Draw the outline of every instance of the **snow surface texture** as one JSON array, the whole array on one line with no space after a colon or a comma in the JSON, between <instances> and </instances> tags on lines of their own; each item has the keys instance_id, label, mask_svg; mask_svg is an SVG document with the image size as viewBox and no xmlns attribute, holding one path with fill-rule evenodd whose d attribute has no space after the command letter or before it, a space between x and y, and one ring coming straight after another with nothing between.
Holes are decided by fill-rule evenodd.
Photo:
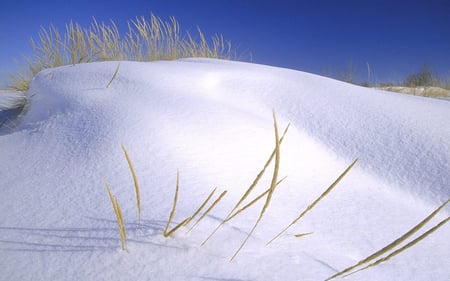
<instances>
[{"instance_id":1,"label":"snow surface texture","mask_svg":"<svg viewBox=\"0 0 450 281\"><path fill-rule=\"evenodd\" d=\"M450 196L450 104L446 101L398 94L359 87L303 72L252 64L206 59L188 59L145 63L120 62L119 73L107 88L118 62L90 63L44 70L35 77L27 94L29 102L15 129L0 127L0 196L0 248L1 280L323 280L377 251L400 236L423 219ZM450 225L445 225L420 243L379 266L349 276L345 280L450 280ZM264 165L275 146L272 111L276 112L281 132L289 122L291 126L281 146L281 176L289 176L276 190L265 216L247 244L233 262L229 260L255 222L264 202L260 202L221 228L204 247L199 245L230 211ZM189 233L183 228L170 238L163 238L162 233L172 205L177 170L180 170L180 190L174 224L191 215L215 186L229 192L214 210ZM269 246L264 245L328 187L356 157L360 159L355 167L330 194L299 222ZM106 178L121 206L128 235L126 252L121 251L117 223L104 184ZM123 142L134 164L141 189L142 223L138 226L133 181L121 148ZM272 165L250 198L269 188L272 172ZM413 239L450 214L448 206ZM302 238L293 237L300 232L314 232Z\"/></svg>"}]
</instances>

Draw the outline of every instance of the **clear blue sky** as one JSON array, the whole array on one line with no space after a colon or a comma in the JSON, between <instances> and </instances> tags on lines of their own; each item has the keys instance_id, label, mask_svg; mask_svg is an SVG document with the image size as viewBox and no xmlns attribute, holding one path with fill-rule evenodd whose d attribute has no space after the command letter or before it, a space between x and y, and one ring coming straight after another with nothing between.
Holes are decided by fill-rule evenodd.
<instances>
[{"instance_id":1,"label":"clear blue sky","mask_svg":"<svg viewBox=\"0 0 450 281\"><path fill-rule=\"evenodd\" d=\"M446 0L398 1L394 0L329 0L325 1L279 0L153 0L139 1L91 0L57 1L3 0L0 5L0 82L5 81L6 74L16 70L14 59L20 59L23 54L29 54L31 50L28 43L29 39L36 36L41 26L48 27L51 23L63 29L66 22L73 20L84 26L88 26L93 16L100 22L114 20L119 26L125 28L126 21L137 16L148 16L151 12L164 19L174 15L184 30L195 31L197 24L208 37L219 32L244 54L251 52L253 56L253 62L302 70L319 74L339 76L340 72L348 71L349 65L353 65L357 81L367 80L366 64L369 63L372 73L372 82L402 81L408 74L419 70L420 66L427 63L439 76L450 77L450 1Z\"/></svg>"}]
</instances>

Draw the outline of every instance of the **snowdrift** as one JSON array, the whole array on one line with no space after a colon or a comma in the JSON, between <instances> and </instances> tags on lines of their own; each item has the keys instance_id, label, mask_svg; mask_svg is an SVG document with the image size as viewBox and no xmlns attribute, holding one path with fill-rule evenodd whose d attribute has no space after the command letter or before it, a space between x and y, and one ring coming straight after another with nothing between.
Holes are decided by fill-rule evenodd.
<instances>
[{"instance_id":1,"label":"snowdrift","mask_svg":"<svg viewBox=\"0 0 450 281\"><path fill-rule=\"evenodd\" d=\"M206 59L186 59L146 63L121 62L116 77L110 82L119 62L90 63L44 70L35 77L27 94L28 102L23 114L14 121L15 128L0 127L0 192L3 203L0 207L0 259L6 280L323 280L364 258L402 235L450 197L450 104L446 101L403 95L359 87L315 75L292 70L252 64ZM444 280L449 277L450 247L450 227L446 225L422 242L382 265L349 276L346 280ZM264 203L260 202L225 225L201 248L201 243L227 214L263 167L275 146L272 111L277 114L280 131L290 124L290 128L281 146L281 176L288 176L277 189L267 212L254 234L233 262L229 259L251 229ZM162 233L172 205L177 170L180 174L180 189L174 222L180 222L194 211L214 187L229 192L212 212L189 233L183 228L172 238L163 238ZM328 187L356 157L359 162L334 190L297 224L269 246L264 245ZM104 184L105 178L121 205L128 234L128 252L121 252L116 220ZM141 186L142 221L138 226L133 181L120 145L127 148ZM267 189L271 180L269 171L260 182L253 196ZM434 224L449 214L448 206L430 224ZM305 232L314 233L299 239L293 235Z\"/></svg>"}]
</instances>

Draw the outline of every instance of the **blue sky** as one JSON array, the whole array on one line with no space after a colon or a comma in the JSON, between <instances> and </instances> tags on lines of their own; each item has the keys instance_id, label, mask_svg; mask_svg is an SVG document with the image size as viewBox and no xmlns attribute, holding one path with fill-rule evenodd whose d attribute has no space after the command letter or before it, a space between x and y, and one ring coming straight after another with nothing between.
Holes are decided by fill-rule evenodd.
<instances>
[{"instance_id":1,"label":"blue sky","mask_svg":"<svg viewBox=\"0 0 450 281\"><path fill-rule=\"evenodd\" d=\"M36 36L41 26L48 27L51 23L63 30L65 22L73 20L87 27L94 16L99 22L112 20L125 29L127 20L140 16L148 16L151 12L164 19L174 15L183 30L195 31L197 24L208 37L219 32L236 47L244 60L248 58L248 53L252 52L253 62L296 69L323 75L330 75L338 78L352 67L357 82L367 81L367 63L371 66L371 83L390 82L401 82L410 73L418 71L422 65L426 64L440 76L450 78L450 1L442 0L403 1L385 0L358 1L354 0L303 1L275 0L167 0L125 1L103 0L53 1L3 0L0 6L0 82L4 82L7 74L16 71L15 59L21 60L21 55L30 54L29 39Z\"/></svg>"}]
</instances>

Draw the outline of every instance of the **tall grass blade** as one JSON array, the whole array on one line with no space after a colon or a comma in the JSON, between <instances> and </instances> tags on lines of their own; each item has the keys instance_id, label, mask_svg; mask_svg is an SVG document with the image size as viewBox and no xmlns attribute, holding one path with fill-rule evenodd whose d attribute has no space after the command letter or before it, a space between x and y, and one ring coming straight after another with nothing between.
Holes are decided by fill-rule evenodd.
<instances>
[{"instance_id":1,"label":"tall grass blade","mask_svg":"<svg viewBox=\"0 0 450 281\"><path fill-rule=\"evenodd\" d=\"M276 147L265 164L263 168L258 174L243 196L241 198L235 205L233 208L225 218L214 230L201 244L201 246L204 246L207 242L229 219L242 203L246 199L257 184L264 174L267 168L270 164L274 158L276 153ZM288 125L284 131L282 136L280 139L280 145L283 140L290 126L290 124L288 124Z\"/></svg>"},{"instance_id":2,"label":"tall grass blade","mask_svg":"<svg viewBox=\"0 0 450 281\"><path fill-rule=\"evenodd\" d=\"M201 205L194 213L191 217L189 217L187 222L184 224L186 225L190 223L201 211L206 205L212 197L215 192L217 189L218 188L214 188L212 192L209 195L204 201Z\"/></svg>"},{"instance_id":3,"label":"tall grass blade","mask_svg":"<svg viewBox=\"0 0 450 281\"><path fill-rule=\"evenodd\" d=\"M133 178L135 189L136 197L136 201L138 212L138 223L140 226L141 216L141 212L140 195L140 191L138 182L134 167L133 166L130 158L128 153L123 144L121 146L124 153L127 161Z\"/></svg>"},{"instance_id":4,"label":"tall grass blade","mask_svg":"<svg viewBox=\"0 0 450 281\"><path fill-rule=\"evenodd\" d=\"M111 79L107 85L106 88L108 88L111 84L115 78L119 70L120 66L120 62L119 62L115 70Z\"/></svg>"},{"instance_id":5,"label":"tall grass blade","mask_svg":"<svg viewBox=\"0 0 450 281\"><path fill-rule=\"evenodd\" d=\"M164 233L165 238L166 237L169 237L174 233L180 228L186 224L186 221L190 218L187 218L181 222L174 227L174 228L169 231Z\"/></svg>"},{"instance_id":6,"label":"tall grass blade","mask_svg":"<svg viewBox=\"0 0 450 281\"><path fill-rule=\"evenodd\" d=\"M231 262L235 258L244 246L258 225L267 209L270 203L273 194L277 185L279 169L280 159L280 141L276 119L275 112L273 112L274 125L275 135L275 142L276 146L275 151L275 161L274 170L271 183L270 189L267 195L267 198L258 218L253 227L247 236L235 253L231 258Z\"/></svg>"},{"instance_id":7,"label":"tall grass blade","mask_svg":"<svg viewBox=\"0 0 450 281\"><path fill-rule=\"evenodd\" d=\"M251 206L257 202L262 198L269 193L270 189L270 186L269 188L243 207L238 210L226 219L225 222L228 222L236 216L247 209ZM288 177L284 177L279 181L277 182L277 186L285 179Z\"/></svg>"},{"instance_id":8,"label":"tall grass blade","mask_svg":"<svg viewBox=\"0 0 450 281\"><path fill-rule=\"evenodd\" d=\"M220 202L222 198L226 195L227 191L225 189L213 203L200 217L195 223L188 231L188 232L192 231L192 230L212 209Z\"/></svg>"},{"instance_id":9,"label":"tall grass blade","mask_svg":"<svg viewBox=\"0 0 450 281\"><path fill-rule=\"evenodd\" d=\"M105 179L105 185L107 190L114 210L116 217L118 225L121 243L121 246L122 250L126 250L126 240L127 234L126 236L126 231L120 206L117 200L113 195L108 184Z\"/></svg>"},{"instance_id":10,"label":"tall grass blade","mask_svg":"<svg viewBox=\"0 0 450 281\"><path fill-rule=\"evenodd\" d=\"M415 245L422 240L441 227L450 220L450 216L449 216L427 231L410 242L398 249L394 251L390 254L358 270L348 274L343 277L345 277L353 274L367 269L378 265L388 260L404 251L409 248Z\"/></svg>"},{"instance_id":11,"label":"tall grass blade","mask_svg":"<svg viewBox=\"0 0 450 281\"><path fill-rule=\"evenodd\" d=\"M423 220L416 225L403 235L378 251L360 261L356 264L347 268L340 272L328 278L327 280L330 280L349 272L363 264L367 263L376 258L391 250L397 246L404 241L423 227L427 223L438 213L450 202L450 199L446 201L428 216Z\"/></svg>"},{"instance_id":12,"label":"tall grass blade","mask_svg":"<svg viewBox=\"0 0 450 281\"><path fill-rule=\"evenodd\" d=\"M119 218L120 226L120 230L121 242L122 250L126 250L126 240L127 236L124 222L123 217L119 203L115 197L115 203L117 211L117 214Z\"/></svg>"},{"instance_id":13,"label":"tall grass blade","mask_svg":"<svg viewBox=\"0 0 450 281\"><path fill-rule=\"evenodd\" d=\"M163 233L165 237L168 237L170 233L169 234L168 229L173 218L176 208L177 201L178 199L179 181L179 173L177 170L176 187L175 193L174 197L173 204L169 217L169 218L166 225L164 229L164 233Z\"/></svg>"},{"instance_id":14,"label":"tall grass blade","mask_svg":"<svg viewBox=\"0 0 450 281\"><path fill-rule=\"evenodd\" d=\"M266 245L266 246L270 244L284 233L293 225L297 223L303 216L317 205L325 196L329 194L334 187L338 184L347 173L351 170L358 160L357 158L333 183L329 186L325 192L324 192L311 204L296 218L286 227L277 235L269 241Z\"/></svg>"}]
</instances>

